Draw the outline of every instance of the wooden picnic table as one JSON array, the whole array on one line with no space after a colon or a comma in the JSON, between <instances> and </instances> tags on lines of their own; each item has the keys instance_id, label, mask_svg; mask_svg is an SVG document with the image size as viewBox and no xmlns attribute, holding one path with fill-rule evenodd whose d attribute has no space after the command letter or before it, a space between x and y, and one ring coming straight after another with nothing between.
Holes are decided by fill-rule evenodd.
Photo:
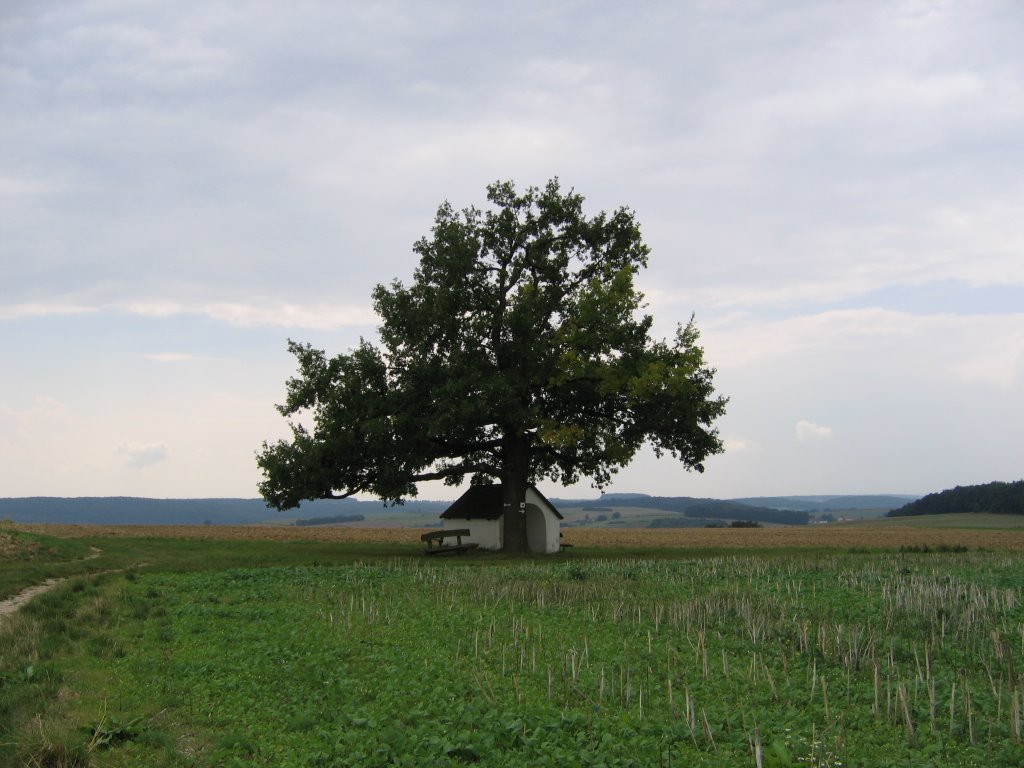
<instances>
[{"instance_id":1,"label":"wooden picnic table","mask_svg":"<svg viewBox=\"0 0 1024 768\"><path fill-rule=\"evenodd\" d=\"M428 532L421 535L421 540L427 543L426 555L434 555L455 553L459 554L467 552L478 547L477 542L463 542L463 537L470 535L470 529L446 529ZM455 544L449 541L454 538Z\"/></svg>"}]
</instances>

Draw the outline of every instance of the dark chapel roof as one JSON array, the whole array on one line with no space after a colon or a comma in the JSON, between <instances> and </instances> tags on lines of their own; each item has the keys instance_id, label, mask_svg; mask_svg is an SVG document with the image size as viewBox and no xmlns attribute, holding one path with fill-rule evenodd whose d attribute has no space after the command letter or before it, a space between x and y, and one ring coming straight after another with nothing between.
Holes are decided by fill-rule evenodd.
<instances>
[{"instance_id":1,"label":"dark chapel roof","mask_svg":"<svg viewBox=\"0 0 1024 768\"><path fill-rule=\"evenodd\" d=\"M473 485L440 515L441 519L471 519L498 520L503 514L503 502L501 484ZM534 491L552 511L558 519L563 519L563 515L531 484L530 489Z\"/></svg>"}]
</instances>

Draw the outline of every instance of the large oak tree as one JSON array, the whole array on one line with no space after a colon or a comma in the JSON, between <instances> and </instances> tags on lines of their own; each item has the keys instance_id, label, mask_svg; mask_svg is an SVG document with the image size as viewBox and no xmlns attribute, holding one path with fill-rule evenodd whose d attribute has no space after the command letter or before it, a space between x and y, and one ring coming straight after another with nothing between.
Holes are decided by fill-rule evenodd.
<instances>
[{"instance_id":1,"label":"large oak tree","mask_svg":"<svg viewBox=\"0 0 1024 768\"><path fill-rule=\"evenodd\" d=\"M723 449L713 422L724 412L726 400L713 392L713 370L705 364L694 321L678 327L673 340L651 340L651 324L633 280L649 256L633 212L625 208L587 218L580 194L562 192L557 179L519 194L510 182L488 186L489 209L439 207L431 235L414 244L421 261L409 287L396 280L373 290L374 307L382 320L379 346L363 340L349 353L330 357L306 344L288 342L298 362L298 375L288 381L286 402L277 408L291 422L292 440L263 445L257 459L264 476L259 492L276 509L296 508L302 500L369 494L394 502L416 495L418 482L439 479L455 486L469 476L473 482L500 481L505 509L504 548L518 552L526 549L525 518L520 511L527 485L543 478L570 484L588 476L600 488L647 443L700 472L707 457Z\"/></svg>"}]
</instances>

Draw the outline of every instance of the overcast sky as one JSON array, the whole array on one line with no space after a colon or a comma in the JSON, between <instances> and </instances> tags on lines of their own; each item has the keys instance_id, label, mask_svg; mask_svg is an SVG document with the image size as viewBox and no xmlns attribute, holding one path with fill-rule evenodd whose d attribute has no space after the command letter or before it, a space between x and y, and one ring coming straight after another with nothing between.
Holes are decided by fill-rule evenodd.
<instances>
[{"instance_id":1,"label":"overcast sky","mask_svg":"<svg viewBox=\"0 0 1024 768\"><path fill-rule=\"evenodd\" d=\"M698 475L643 454L607 490L693 496L922 492L1024 475L1024 4L1016 0L931 1L715 0L683 2L394 2L174 0L2 0L0 24L0 495L257 496L256 449L288 432L275 409L295 363L285 348L289 336L339 354L376 330L369 294L376 283L410 278L417 263L410 245L429 231L438 204L483 205L486 184L499 179L540 186L553 176L585 196L589 213L625 205L635 210L653 254L640 282L661 337L695 313L708 361L731 406L719 426L727 449ZM550 496L596 496L587 482L570 489L541 486ZM451 498L457 489L422 487L425 498Z\"/></svg>"}]
</instances>

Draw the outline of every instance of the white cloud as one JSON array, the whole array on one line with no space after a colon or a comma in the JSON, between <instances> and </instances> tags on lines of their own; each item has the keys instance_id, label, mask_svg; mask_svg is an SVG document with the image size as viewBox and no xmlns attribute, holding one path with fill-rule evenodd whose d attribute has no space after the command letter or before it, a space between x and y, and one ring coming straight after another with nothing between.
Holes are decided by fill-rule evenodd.
<instances>
[{"instance_id":1,"label":"white cloud","mask_svg":"<svg viewBox=\"0 0 1024 768\"><path fill-rule=\"evenodd\" d=\"M844 357L850 360L873 358L873 363L863 363L872 368L897 362L904 364L913 361L919 368L926 363L935 373L964 375L970 369L974 379L1011 380L1024 341L1024 314L972 315L941 314L921 315L878 308L835 310L765 321L757 316L731 315L721 321L698 325L703 331L702 340L710 363L723 370L755 368L772 360L784 365L798 362L809 368L815 367L815 360L832 365Z\"/></svg>"},{"instance_id":2,"label":"white cloud","mask_svg":"<svg viewBox=\"0 0 1024 768\"><path fill-rule=\"evenodd\" d=\"M828 426L819 425L813 422L801 419L796 423L796 434L798 442L813 442L831 439L833 432L832 428Z\"/></svg>"},{"instance_id":3,"label":"white cloud","mask_svg":"<svg viewBox=\"0 0 1024 768\"><path fill-rule=\"evenodd\" d=\"M218 303L189 309L194 313L203 314L231 325L244 327L265 326L329 330L352 326L374 325L380 320L369 307L351 307L316 304L302 305L283 303L275 305L254 305Z\"/></svg>"},{"instance_id":4,"label":"white cloud","mask_svg":"<svg viewBox=\"0 0 1024 768\"><path fill-rule=\"evenodd\" d=\"M0 202L6 198L12 200L30 198L45 195L51 193L57 189L57 185L38 178L21 178L10 175L0 175Z\"/></svg>"},{"instance_id":5,"label":"white cloud","mask_svg":"<svg viewBox=\"0 0 1024 768\"><path fill-rule=\"evenodd\" d=\"M129 468L140 469L152 466L168 460L169 456L168 447L163 443L123 443L116 448L116 453L125 463Z\"/></svg>"},{"instance_id":6,"label":"white cloud","mask_svg":"<svg viewBox=\"0 0 1024 768\"><path fill-rule=\"evenodd\" d=\"M22 408L15 408L0 401L0 418L8 423L8 427L12 429L16 428L39 427L44 421L63 420L69 415L69 410L66 404L59 400L44 396L36 396L29 405Z\"/></svg>"},{"instance_id":7,"label":"white cloud","mask_svg":"<svg viewBox=\"0 0 1024 768\"><path fill-rule=\"evenodd\" d=\"M203 357L185 353L178 353L166 352L164 353L151 353L142 355L143 359L149 360L154 362L167 363L190 362L208 359Z\"/></svg>"},{"instance_id":8,"label":"white cloud","mask_svg":"<svg viewBox=\"0 0 1024 768\"><path fill-rule=\"evenodd\" d=\"M11 321L25 318L88 314L97 312L99 308L59 301L43 301L13 304L5 306L0 305L0 321Z\"/></svg>"},{"instance_id":9,"label":"white cloud","mask_svg":"<svg viewBox=\"0 0 1024 768\"><path fill-rule=\"evenodd\" d=\"M60 487L60 479L78 474L89 462L88 447L81 445L81 415L64 400L47 396L37 396L24 403L0 403L0 494L8 496L33 495L49 495L49 489ZM54 495L76 495L72 492Z\"/></svg>"},{"instance_id":10,"label":"white cloud","mask_svg":"<svg viewBox=\"0 0 1024 768\"><path fill-rule=\"evenodd\" d=\"M953 363L952 370L968 382L994 385L1003 389L1009 389L1021 381L1024 370L1024 320L1015 328L1010 328L1001 336L979 339L975 347L966 351L962 360Z\"/></svg>"},{"instance_id":11,"label":"white cloud","mask_svg":"<svg viewBox=\"0 0 1024 768\"><path fill-rule=\"evenodd\" d=\"M150 300L134 300L111 303L97 303L93 305L56 300L0 306L0 322L37 317L51 317L116 311L151 318L171 318L179 316L202 316L236 327L268 327L328 330L379 324L379 317L367 306L341 306L317 303L303 304L272 302L253 304L227 302L191 303L160 299Z\"/></svg>"},{"instance_id":12,"label":"white cloud","mask_svg":"<svg viewBox=\"0 0 1024 768\"><path fill-rule=\"evenodd\" d=\"M726 453L734 453L750 451L756 449L757 445L753 440L746 439L740 437L732 436L723 438L723 445Z\"/></svg>"},{"instance_id":13,"label":"white cloud","mask_svg":"<svg viewBox=\"0 0 1024 768\"><path fill-rule=\"evenodd\" d=\"M236 327L272 327L329 330L353 326L372 325L378 322L377 317L369 307L316 304L301 305L286 303L249 304L221 302L188 304L169 301L133 301L120 306L125 311L144 316L161 318L182 315L201 315Z\"/></svg>"}]
</instances>

